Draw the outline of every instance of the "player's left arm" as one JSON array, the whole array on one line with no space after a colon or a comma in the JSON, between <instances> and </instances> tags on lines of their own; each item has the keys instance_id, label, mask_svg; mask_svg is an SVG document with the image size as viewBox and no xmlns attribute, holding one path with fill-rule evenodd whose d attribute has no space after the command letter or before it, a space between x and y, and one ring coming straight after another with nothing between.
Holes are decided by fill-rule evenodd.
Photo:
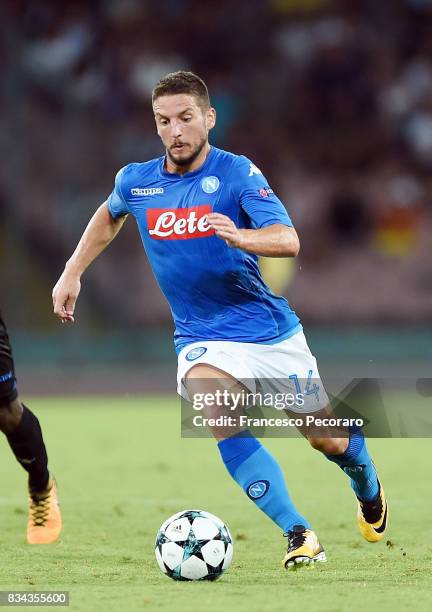
<instances>
[{"instance_id":1,"label":"player's left arm","mask_svg":"<svg viewBox=\"0 0 432 612\"><path fill-rule=\"evenodd\" d=\"M248 252L253 253L259 256L274 257L296 257L300 248L299 238L295 229L279 223L272 224L262 228L254 229L238 229L235 224L228 216L218 213L211 213L207 215L208 224L214 229L217 236L225 240L228 245L233 248L238 248Z\"/></svg>"},{"instance_id":2,"label":"player's left arm","mask_svg":"<svg viewBox=\"0 0 432 612\"><path fill-rule=\"evenodd\" d=\"M247 158L239 155L234 162L228 179L228 183L231 194L245 214L249 217L252 229L238 228L231 218L219 213L212 213L207 216L208 223L215 231L216 235L225 240L230 247L241 249L259 256L274 257L294 257L298 254L300 247L298 236L291 220L283 204L270 187L262 172Z\"/></svg>"}]
</instances>

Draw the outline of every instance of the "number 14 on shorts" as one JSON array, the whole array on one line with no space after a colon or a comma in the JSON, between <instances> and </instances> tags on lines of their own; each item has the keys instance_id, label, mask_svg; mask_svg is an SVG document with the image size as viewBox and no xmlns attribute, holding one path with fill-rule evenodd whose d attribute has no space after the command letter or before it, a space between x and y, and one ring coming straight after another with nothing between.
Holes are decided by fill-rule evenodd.
<instances>
[{"instance_id":1,"label":"number 14 on shorts","mask_svg":"<svg viewBox=\"0 0 432 612\"><path fill-rule=\"evenodd\" d=\"M300 380L297 374L291 374L289 377L290 380L293 380L295 385L297 394L301 394L305 396L311 395L315 395L316 401L319 402L319 395L320 387L314 382L312 378L313 370L309 369L308 376L304 390L303 392L301 388Z\"/></svg>"}]
</instances>

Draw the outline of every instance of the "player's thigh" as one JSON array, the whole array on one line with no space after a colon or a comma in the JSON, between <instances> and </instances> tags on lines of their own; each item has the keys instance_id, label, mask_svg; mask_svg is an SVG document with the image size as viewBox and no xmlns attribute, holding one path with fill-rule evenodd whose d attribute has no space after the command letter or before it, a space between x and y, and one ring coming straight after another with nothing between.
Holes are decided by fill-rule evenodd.
<instances>
[{"instance_id":1,"label":"player's thigh","mask_svg":"<svg viewBox=\"0 0 432 612\"><path fill-rule=\"evenodd\" d=\"M184 383L188 396L192 402L198 396L203 407L201 412L205 418L214 420L216 424L208 427L215 438L221 440L240 432L243 428L237 424L238 417L244 412L239 407L239 402L233 398L246 397L248 389L227 372L208 364L200 363L191 367L184 376ZM234 404L237 408L234 416L232 410ZM232 417L228 422L226 417Z\"/></svg>"},{"instance_id":2,"label":"player's thigh","mask_svg":"<svg viewBox=\"0 0 432 612\"><path fill-rule=\"evenodd\" d=\"M251 347L250 358L252 362L251 367L262 375L261 386L263 390L269 392L276 397L288 399L295 398L291 403L291 407L284 411L287 416L293 418L298 422L302 420L303 426L297 425L297 429L310 443L313 447L329 454L337 454L345 450L348 433L346 429L336 424L329 400L320 376L316 359L310 350L303 332L299 332L290 338L274 345L263 347Z\"/></svg>"}]
</instances>

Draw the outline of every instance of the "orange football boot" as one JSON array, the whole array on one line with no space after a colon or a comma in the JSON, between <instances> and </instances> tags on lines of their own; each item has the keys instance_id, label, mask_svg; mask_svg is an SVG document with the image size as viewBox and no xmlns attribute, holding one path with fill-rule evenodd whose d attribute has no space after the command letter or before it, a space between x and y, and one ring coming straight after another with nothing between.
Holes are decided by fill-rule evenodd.
<instances>
[{"instance_id":1,"label":"orange football boot","mask_svg":"<svg viewBox=\"0 0 432 612\"><path fill-rule=\"evenodd\" d=\"M30 544L49 544L56 541L59 537L62 527L62 520L60 512L56 481L51 475L46 490L38 493L29 493L29 509L27 529L27 542Z\"/></svg>"}]
</instances>

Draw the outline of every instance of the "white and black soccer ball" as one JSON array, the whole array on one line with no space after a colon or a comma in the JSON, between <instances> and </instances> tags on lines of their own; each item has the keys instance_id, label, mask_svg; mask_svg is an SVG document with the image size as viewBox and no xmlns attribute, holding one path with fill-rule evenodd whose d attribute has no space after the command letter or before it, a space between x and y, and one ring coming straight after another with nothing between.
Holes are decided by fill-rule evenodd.
<instances>
[{"instance_id":1,"label":"white and black soccer ball","mask_svg":"<svg viewBox=\"0 0 432 612\"><path fill-rule=\"evenodd\" d=\"M228 528L218 517L205 511L197 510L187 510L174 514L163 523L157 534L155 545L155 553L158 564L163 573L175 580L216 580L231 564L233 553L233 541Z\"/></svg>"}]
</instances>

